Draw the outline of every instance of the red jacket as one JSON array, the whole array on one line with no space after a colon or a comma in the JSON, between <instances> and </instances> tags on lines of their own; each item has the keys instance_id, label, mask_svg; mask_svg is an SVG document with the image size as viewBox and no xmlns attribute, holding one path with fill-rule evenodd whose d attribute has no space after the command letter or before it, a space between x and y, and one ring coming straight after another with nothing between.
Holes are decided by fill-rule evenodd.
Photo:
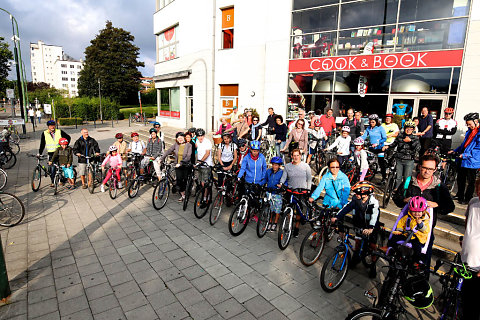
<instances>
[{"instance_id":1,"label":"red jacket","mask_svg":"<svg viewBox=\"0 0 480 320\"><path fill-rule=\"evenodd\" d=\"M326 115L322 115L320 118L321 124L321 128L322 126L327 136L330 136L333 129L336 128L335 117L333 116L328 118Z\"/></svg>"}]
</instances>

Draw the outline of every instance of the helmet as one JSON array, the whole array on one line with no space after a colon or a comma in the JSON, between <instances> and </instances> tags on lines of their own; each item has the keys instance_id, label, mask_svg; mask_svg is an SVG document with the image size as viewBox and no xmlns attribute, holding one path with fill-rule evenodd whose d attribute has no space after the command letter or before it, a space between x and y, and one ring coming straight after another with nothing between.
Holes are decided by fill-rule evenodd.
<instances>
[{"instance_id":1,"label":"helmet","mask_svg":"<svg viewBox=\"0 0 480 320\"><path fill-rule=\"evenodd\" d=\"M189 131L187 132L194 133L196 132L196 129L197 128L193 127L187 130Z\"/></svg>"},{"instance_id":2,"label":"helmet","mask_svg":"<svg viewBox=\"0 0 480 320\"><path fill-rule=\"evenodd\" d=\"M465 115L464 120L467 121L474 120L478 120L479 118L479 114L477 113L467 113L469 114Z\"/></svg>"},{"instance_id":3,"label":"helmet","mask_svg":"<svg viewBox=\"0 0 480 320\"><path fill-rule=\"evenodd\" d=\"M427 208L427 201L425 198L418 196L414 196L416 197L412 197L409 202L409 211L420 212L422 212L426 210Z\"/></svg>"},{"instance_id":4,"label":"helmet","mask_svg":"<svg viewBox=\"0 0 480 320\"><path fill-rule=\"evenodd\" d=\"M222 138L226 136L230 137L231 139L231 133L229 132L224 132L221 134Z\"/></svg>"},{"instance_id":5,"label":"helmet","mask_svg":"<svg viewBox=\"0 0 480 320\"><path fill-rule=\"evenodd\" d=\"M175 136L175 138L181 137L179 136L185 137L185 136L184 132L180 131L181 132L177 132Z\"/></svg>"},{"instance_id":6,"label":"helmet","mask_svg":"<svg viewBox=\"0 0 480 320\"><path fill-rule=\"evenodd\" d=\"M250 144L250 148L253 150L260 150L260 142L255 140L253 141L251 141Z\"/></svg>"},{"instance_id":7,"label":"helmet","mask_svg":"<svg viewBox=\"0 0 480 320\"><path fill-rule=\"evenodd\" d=\"M350 132L351 131L349 126L343 126L342 129L342 131Z\"/></svg>"},{"instance_id":8,"label":"helmet","mask_svg":"<svg viewBox=\"0 0 480 320\"><path fill-rule=\"evenodd\" d=\"M246 145L247 143L248 142L244 139L239 139L237 143L238 146L241 147Z\"/></svg>"},{"instance_id":9,"label":"helmet","mask_svg":"<svg viewBox=\"0 0 480 320\"><path fill-rule=\"evenodd\" d=\"M372 114L370 115L369 115L368 119L371 120L377 120L378 122L379 118L377 114Z\"/></svg>"},{"instance_id":10,"label":"helmet","mask_svg":"<svg viewBox=\"0 0 480 320\"><path fill-rule=\"evenodd\" d=\"M415 276L407 279L402 286L403 291L405 299L411 303L415 308L422 309L430 307L434 300L434 296L433 291L429 283L424 276Z\"/></svg>"},{"instance_id":11,"label":"helmet","mask_svg":"<svg viewBox=\"0 0 480 320\"><path fill-rule=\"evenodd\" d=\"M360 137L359 137L354 140L354 144L355 146L360 145L364 145L364 139Z\"/></svg>"},{"instance_id":12,"label":"helmet","mask_svg":"<svg viewBox=\"0 0 480 320\"><path fill-rule=\"evenodd\" d=\"M270 163L275 164L273 163L277 164L281 164L279 165L283 164L283 161L281 157L276 156L272 158L270 162Z\"/></svg>"},{"instance_id":13,"label":"helmet","mask_svg":"<svg viewBox=\"0 0 480 320\"><path fill-rule=\"evenodd\" d=\"M416 126L414 121L410 119L408 120L404 123L404 127L406 128L408 127L415 128L415 126Z\"/></svg>"},{"instance_id":14,"label":"helmet","mask_svg":"<svg viewBox=\"0 0 480 320\"><path fill-rule=\"evenodd\" d=\"M132 138L136 136L138 137L140 135L136 132L132 132L131 135Z\"/></svg>"},{"instance_id":15,"label":"helmet","mask_svg":"<svg viewBox=\"0 0 480 320\"><path fill-rule=\"evenodd\" d=\"M62 145L68 145L69 143L67 139L66 138L62 138L59 140L59 144Z\"/></svg>"},{"instance_id":16,"label":"helmet","mask_svg":"<svg viewBox=\"0 0 480 320\"><path fill-rule=\"evenodd\" d=\"M384 116L386 117L392 117L393 119L393 114L391 113L389 113Z\"/></svg>"},{"instance_id":17,"label":"helmet","mask_svg":"<svg viewBox=\"0 0 480 320\"><path fill-rule=\"evenodd\" d=\"M445 113L454 113L454 109L449 107L445 109L444 112Z\"/></svg>"},{"instance_id":18,"label":"helmet","mask_svg":"<svg viewBox=\"0 0 480 320\"><path fill-rule=\"evenodd\" d=\"M117 147L113 145L111 146L110 146L108 150L109 150L109 152L117 151Z\"/></svg>"},{"instance_id":19,"label":"helmet","mask_svg":"<svg viewBox=\"0 0 480 320\"><path fill-rule=\"evenodd\" d=\"M55 121L54 120L51 120L47 121L46 125L48 125L46 126L56 125Z\"/></svg>"},{"instance_id":20,"label":"helmet","mask_svg":"<svg viewBox=\"0 0 480 320\"><path fill-rule=\"evenodd\" d=\"M158 125L159 126L161 126L161 123L157 122L154 122L153 125L154 127Z\"/></svg>"},{"instance_id":21,"label":"helmet","mask_svg":"<svg viewBox=\"0 0 480 320\"><path fill-rule=\"evenodd\" d=\"M316 127L320 127L321 125L321 121L318 119L317 118L314 122L314 126Z\"/></svg>"},{"instance_id":22,"label":"helmet","mask_svg":"<svg viewBox=\"0 0 480 320\"><path fill-rule=\"evenodd\" d=\"M374 187L370 182L366 181L359 181L353 186L352 187L352 191L355 193L360 195L365 194L372 194L374 190Z\"/></svg>"},{"instance_id":23,"label":"helmet","mask_svg":"<svg viewBox=\"0 0 480 320\"><path fill-rule=\"evenodd\" d=\"M159 132L154 128L151 128L149 131L150 134L154 132L157 133Z\"/></svg>"},{"instance_id":24,"label":"helmet","mask_svg":"<svg viewBox=\"0 0 480 320\"><path fill-rule=\"evenodd\" d=\"M201 128L200 128L196 130L196 135L199 136L204 136L205 134L205 130Z\"/></svg>"},{"instance_id":25,"label":"helmet","mask_svg":"<svg viewBox=\"0 0 480 320\"><path fill-rule=\"evenodd\" d=\"M115 136L116 140L117 139L123 138L123 134L121 133L117 133Z\"/></svg>"}]
</instances>

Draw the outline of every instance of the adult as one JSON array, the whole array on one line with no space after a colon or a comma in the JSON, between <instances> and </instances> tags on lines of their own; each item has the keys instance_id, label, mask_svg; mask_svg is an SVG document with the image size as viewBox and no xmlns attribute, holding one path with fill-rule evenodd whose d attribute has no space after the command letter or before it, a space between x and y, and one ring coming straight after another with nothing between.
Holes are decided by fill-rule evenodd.
<instances>
[{"instance_id":1,"label":"adult","mask_svg":"<svg viewBox=\"0 0 480 320\"><path fill-rule=\"evenodd\" d=\"M298 118L290 123L288 126L289 129L288 134L297 127L297 122L301 120L305 123L305 128L307 128L309 127L309 123L305 118L305 116L306 114L304 109L299 109L298 114Z\"/></svg>"},{"instance_id":2,"label":"adult","mask_svg":"<svg viewBox=\"0 0 480 320\"><path fill-rule=\"evenodd\" d=\"M350 107L347 111L347 118L345 118L342 122L342 126L346 126L350 127L350 135L352 142L356 139L354 138L361 136L361 125L360 127L361 119L359 122L354 116L354 110Z\"/></svg>"},{"instance_id":3,"label":"adult","mask_svg":"<svg viewBox=\"0 0 480 320\"><path fill-rule=\"evenodd\" d=\"M363 114L362 111L356 111L355 114L355 118L359 124L360 128L360 134L357 136L361 136L363 135L365 130L365 126L362 118Z\"/></svg>"},{"instance_id":4,"label":"adult","mask_svg":"<svg viewBox=\"0 0 480 320\"><path fill-rule=\"evenodd\" d=\"M385 129L380 126L379 118L377 114L371 114L369 117L369 126L365 129L365 133L362 135L362 139L366 140L368 138L370 142L369 150L377 155L382 177L382 183L385 183L386 175L386 163L384 158L383 147L385 142L387 138Z\"/></svg>"},{"instance_id":5,"label":"adult","mask_svg":"<svg viewBox=\"0 0 480 320\"><path fill-rule=\"evenodd\" d=\"M250 131L249 132L248 139L251 141L255 140L259 141L262 137L262 127L260 123L259 122L259 117L257 116L253 116L252 120L252 124L249 127Z\"/></svg>"},{"instance_id":6,"label":"adult","mask_svg":"<svg viewBox=\"0 0 480 320\"><path fill-rule=\"evenodd\" d=\"M333 110L330 108L329 108L326 113L320 117L321 124L327 136L330 137L334 129L336 129L335 117L333 115Z\"/></svg>"},{"instance_id":7,"label":"adult","mask_svg":"<svg viewBox=\"0 0 480 320\"><path fill-rule=\"evenodd\" d=\"M127 152L130 152L138 156L135 159L136 163L134 163L140 167L140 175L144 175L144 169L148 163L149 160L148 157L141 157L139 156L144 156L146 153L146 146L145 142L140 140L139 138L139 134L136 132L132 132L131 136L132 140L129 144L128 149L127 147ZM138 163L139 159L141 161Z\"/></svg>"},{"instance_id":8,"label":"adult","mask_svg":"<svg viewBox=\"0 0 480 320\"><path fill-rule=\"evenodd\" d=\"M212 142L205 137L205 130L200 128L196 132L197 139L196 146L197 154L197 158L201 163L199 164L205 164L208 166L201 165L199 169L199 174L198 178L202 185L203 186L209 181L211 173L211 167L213 166L212 153ZM200 208L204 208L208 205L207 200L207 191L206 189L202 202L201 200Z\"/></svg>"},{"instance_id":9,"label":"adult","mask_svg":"<svg viewBox=\"0 0 480 320\"><path fill-rule=\"evenodd\" d=\"M260 125L263 127L267 126L267 135L272 135L274 134L273 129L275 125L275 120L276 114L274 113L274 109L271 107L269 107L268 110L268 115L266 120Z\"/></svg>"},{"instance_id":10,"label":"adult","mask_svg":"<svg viewBox=\"0 0 480 320\"><path fill-rule=\"evenodd\" d=\"M32 106L28 111L28 115L32 124L33 127L35 127L35 112Z\"/></svg>"},{"instance_id":11,"label":"adult","mask_svg":"<svg viewBox=\"0 0 480 320\"><path fill-rule=\"evenodd\" d=\"M265 184L267 167L265 156L260 153L260 141L252 141L249 143L250 147L249 152L244 156L241 162L240 169L237 177L240 181L240 179L245 176L245 182L251 184L261 185ZM242 184L240 187L240 193L243 194L245 186ZM254 220L257 220L256 216L251 218Z\"/></svg>"},{"instance_id":12,"label":"adult","mask_svg":"<svg viewBox=\"0 0 480 320\"><path fill-rule=\"evenodd\" d=\"M398 136L400 132L399 128L397 124L393 122L393 114L390 113L385 115L385 122L381 125L384 129L386 133L387 138L384 144L386 146L390 145L394 142L396 137Z\"/></svg>"},{"instance_id":13,"label":"adult","mask_svg":"<svg viewBox=\"0 0 480 320\"><path fill-rule=\"evenodd\" d=\"M36 113L36 115L38 122L39 125L41 122L42 113L39 108L38 110L37 108Z\"/></svg>"},{"instance_id":14,"label":"adult","mask_svg":"<svg viewBox=\"0 0 480 320\"><path fill-rule=\"evenodd\" d=\"M451 149L452 143L452 139L457 130L457 122L452 118L454 110L453 108L446 108L444 111L444 117L436 121L434 128L434 135L436 144L440 147L440 151L444 154L448 153Z\"/></svg>"},{"instance_id":15,"label":"adult","mask_svg":"<svg viewBox=\"0 0 480 320\"><path fill-rule=\"evenodd\" d=\"M319 119L315 119L312 123L314 126L314 128L308 130L309 134L309 150L308 157L306 163L310 164L311 159L317 152L317 147L318 145L324 148L325 143L328 138L325 133L322 127L321 128L321 123Z\"/></svg>"},{"instance_id":16,"label":"adult","mask_svg":"<svg viewBox=\"0 0 480 320\"><path fill-rule=\"evenodd\" d=\"M454 150L459 156L457 180L457 186L458 190L455 198L462 204L467 204L472 197L473 197L476 172L480 167L480 132L478 123L479 115L478 113L469 113L464 118L468 129L465 135L465 139L459 147Z\"/></svg>"},{"instance_id":17,"label":"adult","mask_svg":"<svg viewBox=\"0 0 480 320\"><path fill-rule=\"evenodd\" d=\"M149 129L150 137L147 142L146 150L146 154L152 162L159 182L161 179L161 164L162 162L160 158L164 150L163 143L157 135L157 130L154 128ZM189 158L185 160L191 160ZM191 150L190 153L191 155Z\"/></svg>"},{"instance_id":18,"label":"adult","mask_svg":"<svg viewBox=\"0 0 480 320\"><path fill-rule=\"evenodd\" d=\"M249 128L245 115L241 114L238 116L238 120L233 127L225 131L227 133L231 132L232 134L233 139L234 143L237 143L239 139L242 139L247 137L249 130Z\"/></svg>"},{"instance_id":19,"label":"adult","mask_svg":"<svg viewBox=\"0 0 480 320\"><path fill-rule=\"evenodd\" d=\"M312 177L311 170L310 166L301 160L301 153L299 149L294 149L291 153L292 162L286 164L281 178L279 187L284 184L287 183L288 188L292 190L301 189L310 191L312 183ZM300 220L300 216L296 215L296 224L293 233L293 237L298 237L299 231Z\"/></svg>"},{"instance_id":20,"label":"adult","mask_svg":"<svg viewBox=\"0 0 480 320\"><path fill-rule=\"evenodd\" d=\"M178 200L179 202L183 202L185 195L186 184L189 171L188 167L191 163L192 147L190 143L186 143L185 136L184 132L176 132L176 138L175 143L162 155L160 159L161 164L169 154L174 154L175 158L174 163L175 163L176 183L177 186L181 195L181 196Z\"/></svg>"},{"instance_id":21,"label":"adult","mask_svg":"<svg viewBox=\"0 0 480 320\"><path fill-rule=\"evenodd\" d=\"M420 136L420 142L421 146L420 155L421 156L429 149L433 136L433 117L429 113L428 107L422 107L421 114L419 118L418 130L419 130L417 134Z\"/></svg>"},{"instance_id":22,"label":"adult","mask_svg":"<svg viewBox=\"0 0 480 320\"><path fill-rule=\"evenodd\" d=\"M74 152L78 158L78 175L80 176L82 184L82 188L85 189L87 188L87 184L85 180L86 169L87 165L87 161L86 157L100 156L100 149L98 144L96 140L89 136L88 129L84 128L81 131L81 135L76 141L73 148ZM92 181L93 177L89 176L88 179L88 186L95 182Z\"/></svg>"},{"instance_id":23,"label":"adult","mask_svg":"<svg viewBox=\"0 0 480 320\"><path fill-rule=\"evenodd\" d=\"M237 106L233 106L233 109L231 114L230 115L230 123L232 126L236 124L234 123L237 123L239 119L238 120L239 115L238 112L238 108Z\"/></svg>"},{"instance_id":24,"label":"adult","mask_svg":"<svg viewBox=\"0 0 480 320\"><path fill-rule=\"evenodd\" d=\"M286 143L286 138L288 130L288 129L286 125L283 121L283 117L280 115L276 115L275 118L275 124L273 130L275 134L275 142L276 152L277 156L281 157L281 153L280 150L284 148Z\"/></svg>"},{"instance_id":25,"label":"adult","mask_svg":"<svg viewBox=\"0 0 480 320\"><path fill-rule=\"evenodd\" d=\"M281 148L281 152L284 152L288 148L290 151L294 149L299 149L302 154L307 154L308 150L308 132L305 128L305 120L299 118L296 122L296 126L294 130L291 131L286 142L286 144L282 150Z\"/></svg>"},{"instance_id":26,"label":"adult","mask_svg":"<svg viewBox=\"0 0 480 320\"><path fill-rule=\"evenodd\" d=\"M127 151L128 144L124 141L122 133L118 133L115 135L115 139L118 140L114 142L113 146L117 147L117 151L120 155L122 159L122 168L125 168L126 171Z\"/></svg>"},{"instance_id":27,"label":"adult","mask_svg":"<svg viewBox=\"0 0 480 320\"><path fill-rule=\"evenodd\" d=\"M218 135L220 134L221 135L229 129L233 128L231 127L233 126L229 123L228 122L226 117L222 117L221 119L220 117L221 124L218 130L215 134Z\"/></svg>"},{"instance_id":28,"label":"adult","mask_svg":"<svg viewBox=\"0 0 480 320\"><path fill-rule=\"evenodd\" d=\"M66 138L70 143L71 137L67 133L60 129L57 129L55 121L49 120L47 123L47 128L42 134L40 140L40 144L38 154L41 155L46 148L48 155L48 161L50 161L54 153L60 145L59 142L61 138ZM51 181L51 186L54 187L53 182L55 174L55 167L51 165L49 169Z\"/></svg>"},{"instance_id":29,"label":"adult","mask_svg":"<svg viewBox=\"0 0 480 320\"><path fill-rule=\"evenodd\" d=\"M253 117L252 110L248 108L246 109L245 110L245 116L248 126L252 126L251 125L253 121Z\"/></svg>"},{"instance_id":30,"label":"adult","mask_svg":"<svg viewBox=\"0 0 480 320\"><path fill-rule=\"evenodd\" d=\"M188 130L185 134L185 139L186 143L187 143L191 144L192 148L191 157L191 164L195 164L196 160L196 157L195 152L196 154L195 142L192 138L192 133L189 131Z\"/></svg>"},{"instance_id":31,"label":"adult","mask_svg":"<svg viewBox=\"0 0 480 320\"><path fill-rule=\"evenodd\" d=\"M217 151L217 155L218 162L222 168L226 171L230 171L233 167L237 160L237 147L232 141L231 135L228 133L222 133L222 142L219 146ZM218 185L222 186L224 178L224 174L220 173L218 175Z\"/></svg>"}]
</instances>

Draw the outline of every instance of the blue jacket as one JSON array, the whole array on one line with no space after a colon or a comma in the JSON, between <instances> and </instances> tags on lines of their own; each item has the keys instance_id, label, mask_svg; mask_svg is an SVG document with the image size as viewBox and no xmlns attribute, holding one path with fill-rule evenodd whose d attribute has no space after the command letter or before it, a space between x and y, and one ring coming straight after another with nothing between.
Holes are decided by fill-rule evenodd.
<instances>
[{"instance_id":1,"label":"blue jacket","mask_svg":"<svg viewBox=\"0 0 480 320\"><path fill-rule=\"evenodd\" d=\"M270 192L278 189L277 185L280 184L280 180L283 174L283 170L279 169L276 173L273 173L273 168L272 170L271 168L266 171L266 181L267 187Z\"/></svg>"},{"instance_id":2,"label":"blue jacket","mask_svg":"<svg viewBox=\"0 0 480 320\"><path fill-rule=\"evenodd\" d=\"M336 180L334 180L332 175L329 170L322 178L318 186L311 196L315 201L320 196L321 192L325 189L325 195L323 201L324 206L341 208L348 202L348 198L350 193L350 184L347 176L343 172L339 171L338 175Z\"/></svg>"},{"instance_id":3,"label":"blue jacket","mask_svg":"<svg viewBox=\"0 0 480 320\"><path fill-rule=\"evenodd\" d=\"M367 137L368 137L370 141L370 144L377 144L376 148L373 149L381 149L384 145L385 140L386 142L387 136L385 130L382 126L376 126L373 128L369 126L365 129L365 131L362 137L365 141Z\"/></svg>"},{"instance_id":4,"label":"blue jacket","mask_svg":"<svg viewBox=\"0 0 480 320\"><path fill-rule=\"evenodd\" d=\"M265 179L267 168L266 160L263 154L259 153L259 158L255 161L251 158L251 154L249 152L243 159L241 164L241 168L238 176L239 180L245 173L245 178L246 182L258 184L262 185L265 183Z\"/></svg>"},{"instance_id":5,"label":"blue jacket","mask_svg":"<svg viewBox=\"0 0 480 320\"><path fill-rule=\"evenodd\" d=\"M464 145L466 141L470 135L472 131L471 129L468 129L464 140L460 146L457 149L453 150L458 153L462 154L462 158L461 167L467 168L476 169L480 168L480 130L473 139L471 143L464 149Z\"/></svg>"}]
</instances>

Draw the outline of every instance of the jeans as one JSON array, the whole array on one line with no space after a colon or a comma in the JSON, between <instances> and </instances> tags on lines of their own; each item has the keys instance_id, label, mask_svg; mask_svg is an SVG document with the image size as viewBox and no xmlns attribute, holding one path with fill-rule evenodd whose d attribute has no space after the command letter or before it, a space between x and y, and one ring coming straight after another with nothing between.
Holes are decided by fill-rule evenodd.
<instances>
[{"instance_id":1,"label":"jeans","mask_svg":"<svg viewBox=\"0 0 480 320\"><path fill-rule=\"evenodd\" d=\"M186 184L189 171L187 167L183 166L182 166L175 168L176 174L176 183L178 188L180 192L184 192L186 188Z\"/></svg>"},{"instance_id":2,"label":"jeans","mask_svg":"<svg viewBox=\"0 0 480 320\"><path fill-rule=\"evenodd\" d=\"M280 150L284 148L286 143L286 141L283 141L280 143L277 142L275 143L277 156L281 157L281 153Z\"/></svg>"},{"instance_id":3,"label":"jeans","mask_svg":"<svg viewBox=\"0 0 480 320\"><path fill-rule=\"evenodd\" d=\"M463 200L468 202L473 196L475 188L476 169L466 168L460 166L458 167L457 184L458 190L456 195L459 201Z\"/></svg>"},{"instance_id":4,"label":"jeans","mask_svg":"<svg viewBox=\"0 0 480 320\"><path fill-rule=\"evenodd\" d=\"M396 172L395 189L396 189L401 185L402 181L405 181L409 176L413 175L414 164L414 160L405 160L397 159L396 166Z\"/></svg>"}]
</instances>

